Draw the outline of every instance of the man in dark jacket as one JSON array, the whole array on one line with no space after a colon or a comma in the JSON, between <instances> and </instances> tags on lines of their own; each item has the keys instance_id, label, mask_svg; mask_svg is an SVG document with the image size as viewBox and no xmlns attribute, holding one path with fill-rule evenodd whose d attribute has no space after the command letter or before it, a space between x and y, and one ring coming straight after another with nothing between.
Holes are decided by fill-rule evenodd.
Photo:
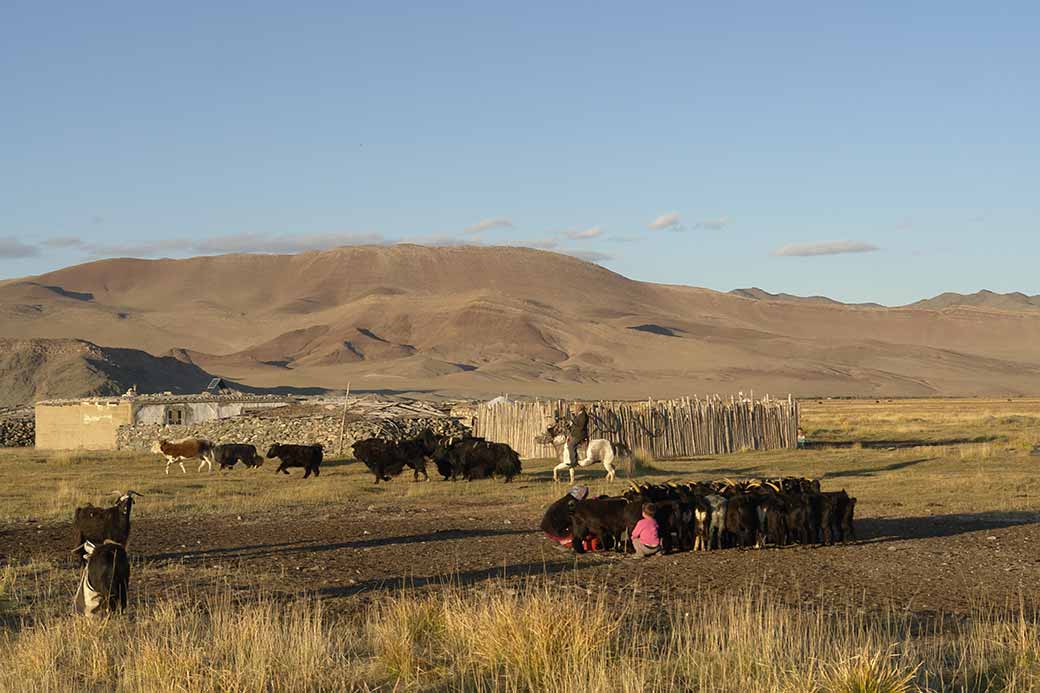
<instances>
[{"instance_id":1,"label":"man in dark jacket","mask_svg":"<svg viewBox=\"0 0 1040 693\"><path fill-rule=\"evenodd\" d=\"M569 457L570 466L576 466L579 459L577 452L578 445L587 442L589 436L588 427L589 419L584 405L578 404L576 413L572 417L566 441Z\"/></svg>"}]
</instances>

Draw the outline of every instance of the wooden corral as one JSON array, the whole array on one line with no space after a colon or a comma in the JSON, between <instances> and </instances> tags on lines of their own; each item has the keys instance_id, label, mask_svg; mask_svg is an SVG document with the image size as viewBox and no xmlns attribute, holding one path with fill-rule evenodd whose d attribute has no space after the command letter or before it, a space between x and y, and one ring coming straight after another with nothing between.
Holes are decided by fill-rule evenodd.
<instances>
[{"instance_id":1,"label":"wooden corral","mask_svg":"<svg viewBox=\"0 0 1040 693\"><path fill-rule=\"evenodd\" d=\"M799 403L792 399L759 399L733 398L725 400L717 396L705 399L687 397L673 400L650 400L634 402L610 401L584 402L590 417L590 437L622 442L634 450L645 450L660 459L689 457L708 454L722 454L748 450L796 448L799 417ZM538 400L478 405L472 412L471 424L474 434L496 442L508 443L525 459L555 457L554 446L540 444L535 441L558 416L566 416L572 403L564 400Z\"/></svg>"}]
</instances>

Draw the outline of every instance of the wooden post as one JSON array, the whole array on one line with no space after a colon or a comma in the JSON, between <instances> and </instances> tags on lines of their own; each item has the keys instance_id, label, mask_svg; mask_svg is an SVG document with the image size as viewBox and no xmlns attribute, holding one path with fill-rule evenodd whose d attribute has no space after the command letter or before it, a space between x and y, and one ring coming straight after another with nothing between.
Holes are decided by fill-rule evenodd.
<instances>
[{"instance_id":1,"label":"wooden post","mask_svg":"<svg viewBox=\"0 0 1040 693\"><path fill-rule=\"evenodd\" d=\"M344 401L339 434L338 448L339 454L343 454L343 442L345 430L345 426L347 411L347 403L349 398L350 388L350 384L348 380Z\"/></svg>"}]
</instances>

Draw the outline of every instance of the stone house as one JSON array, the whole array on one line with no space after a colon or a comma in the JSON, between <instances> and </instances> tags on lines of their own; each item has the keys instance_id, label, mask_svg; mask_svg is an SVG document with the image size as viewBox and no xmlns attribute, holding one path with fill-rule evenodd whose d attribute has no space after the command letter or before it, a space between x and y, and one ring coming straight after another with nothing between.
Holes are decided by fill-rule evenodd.
<instances>
[{"instance_id":1,"label":"stone house","mask_svg":"<svg viewBox=\"0 0 1040 693\"><path fill-rule=\"evenodd\" d=\"M146 395L55 400L40 401L35 406L35 424L36 448L49 450L72 449L108 450L117 448L117 434L121 426L147 424L170 425L188 425L220 420L287 405L297 401L294 397L269 395L227 394L206 394L196 395Z\"/></svg>"}]
</instances>

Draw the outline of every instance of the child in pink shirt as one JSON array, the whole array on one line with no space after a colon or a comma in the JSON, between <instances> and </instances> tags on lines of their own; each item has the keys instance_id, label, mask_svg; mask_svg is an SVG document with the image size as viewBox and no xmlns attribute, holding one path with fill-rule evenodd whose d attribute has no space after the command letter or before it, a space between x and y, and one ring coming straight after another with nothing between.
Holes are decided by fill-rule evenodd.
<instances>
[{"instance_id":1,"label":"child in pink shirt","mask_svg":"<svg viewBox=\"0 0 1040 693\"><path fill-rule=\"evenodd\" d=\"M658 553L660 549L659 527L654 517L656 509L653 503L645 503L642 509L642 518L637 523L631 535L631 539L635 552L634 558L644 558Z\"/></svg>"}]
</instances>

